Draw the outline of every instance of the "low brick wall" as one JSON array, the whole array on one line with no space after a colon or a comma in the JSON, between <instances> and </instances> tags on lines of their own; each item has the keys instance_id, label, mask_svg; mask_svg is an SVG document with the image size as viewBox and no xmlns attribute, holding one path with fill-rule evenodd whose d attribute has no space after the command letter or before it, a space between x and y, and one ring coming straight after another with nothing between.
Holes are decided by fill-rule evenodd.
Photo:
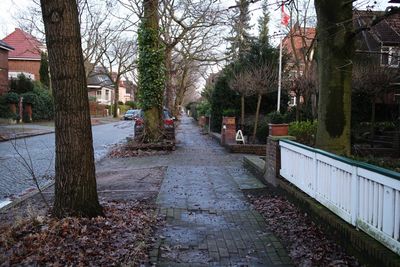
<instances>
[{"instance_id":1,"label":"low brick wall","mask_svg":"<svg viewBox=\"0 0 400 267\"><path fill-rule=\"evenodd\" d=\"M266 145L262 145L244 144L227 144L226 146L230 153L235 153L252 154L260 156L265 156L266 154Z\"/></svg>"},{"instance_id":2,"label":"low brick wall","mask_svg":"<svg viewBox=\"0 0 400 267\"><path fill-rule=\"evenodd\" d=\"M368 266L379 266L400 267L400 257L388 249L380 243L362 231L358 230L354 227L341 219L329 210L317 202L290 183L282 178L283 179L278 179L278 186L289 199L295 204L311 215L312 219L322 226L326 234L337 241L339 243L351 254L357 257L360 262Z\"/></svg>"}]
</instances>

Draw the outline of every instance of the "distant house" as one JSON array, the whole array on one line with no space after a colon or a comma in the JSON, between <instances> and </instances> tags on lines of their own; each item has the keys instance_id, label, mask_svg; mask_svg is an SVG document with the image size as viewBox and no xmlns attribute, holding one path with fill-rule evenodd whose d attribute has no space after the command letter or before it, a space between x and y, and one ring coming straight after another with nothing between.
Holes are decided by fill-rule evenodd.
<instances>
[{"instance_id":1,"label":"distant house","mask_svg":"<svg viewBox=\"0 0 400 267\"><path fill-rule=\"evenodd\" d=\"M97 72L96 69L90 73L87 80L88 93L89 97L95 99L97 103L103 104L110 105L113 103L114 97L114 90L113 83L110 78L106 75L100 72Z\"/></svg>"},{"instance_id":2,"label":"distant house","mask_svg":"<svg viewBox=\"0 0 400 267\"><path fill-rule=\"evenodd\" d=\"M386 18L385 18L375 25L357 35L356 44L356 54L355 61L360 61L364 63L365 60L369 60L369 63L376 65L376 67L383 67L395 70L400 70L400 14L394 14ZM369 11L355 10L353 14L354 20L354 28L364 28L371 24L372 20L383 15L385 11ZM378 104L381 100L383 105L396 105L400 99L396 99L396 96L400 98L400 77L393 81L395 85L392 90L388 91L383 98L379 99Z\"/></svg>"},{"instance_id":3,"label":"distant house","mask_svg":"<svg viewBox=\"0 0 400 267\"><path fill-rule=\"evenodd\" d=\"M283 38L282 42L282 46L284 51L287 56L287 61L285 69L288 73L288 77L290 80L302 75L306 70L306 68L310 68L312 64L314 53L314 41L316 33L316 29L311 27L302 27L297 24L295 24L290 30L288 34ZM289 94L290 99L289 106L295 106L299 99L301 104L305 101L302 96L297 96L294 91L290 91Z\"/></svg>"},{"instance_id":4,"label":"distant house","mask_svg":"<svg viewBox=\"0 0 400 267\"><path fill-rule=\"evenodd\" d=\"M8 56L9 52L14 50L15 49L5 42L0 40L0 95L1 95L7 92L9 88L7 87L9 86L8 79L9 64L8 63Z\"/></svg>"},{"instance_id":5,"label":"distant house","mask_svg":"<svg viewBox=\"0 0 400 267\"><path fill-rule=\"evenodd\" d=\"M135 93L137 89L137 86L131 82L126 80L121 80L119 86L119 101L125 103L128 101L134 101L135 99Z\"/></svg>"},{"instance_id":6,"label":"distant house","mask_svg":"<svg viewBox=\"0 0 400 267\"><path fill-rule=\"evenodd\" d=\"M283 48L288 57L286 69L289 70L289 76L292 77L298 75L298 69L300 69L300 75L303 73L307 62L311 62L313 59L313 41L315 37L316 33L316 29L311 27L301 27L296 24L292 28L288 34L283 38L282 43Z\"/></svg>"},{"instance_id":7,"label":"distant house","mask_svg":"<svg viewBox=\"0 0 400 267\"><path fill-rule=\"evenodd\" d=\"M41 56L41 52L46 50L45 46L33 36L25 32L18 28L16 28L15 31L10 34L2 40L7 43L15 49L9 52L8 58L9 64L9 78L16 78L18 74L22 73L33 80L40 80L40 75L39 73Z\"/></svg>"},{"instance_id":8,"label":"distant house","mask_svg":"<svg viewBox=\"0 0 400 267\"><path fill-rule=\"evenodd\" d=\"M356 54L362 57L368 56L375 59L377 65L390 67L394 68L398 68L400 62L399 58L400 54L400 14L394 14L382 20L377 24L371 27L367 30L362 31L357 37L356 44ZM370 25L374 17L378 17L383 15L385 11L368 11L354 10L354 28L362 28Z\"/></svg>"}]
</instances>

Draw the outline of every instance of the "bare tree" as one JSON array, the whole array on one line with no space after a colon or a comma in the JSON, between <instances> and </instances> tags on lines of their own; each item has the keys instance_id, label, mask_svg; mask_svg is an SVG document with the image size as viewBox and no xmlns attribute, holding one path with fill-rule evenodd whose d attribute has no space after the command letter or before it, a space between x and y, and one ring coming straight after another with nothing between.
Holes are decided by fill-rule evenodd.
<instances>
[{"instance_id":1,"label":"bare tree","mask_svg":"<svg viewBox=\"0 0 400 267\"><path fill-rule=\"evenodd\" d=\"M251 85L251 74L250 72L242 71L238 71L240 72L235 72L233 73L233 77L228 83L230 88L235 91L241 94L241 127L245 126L244 125L245 109L245 97L247 96L254 95L255 93L254 89Z\"/></svg>"},{"instance_id":2,"label":"bare tree","mask_svg":"<svg viewBox=\"0 0 400 267\"><path fill-rule=\"evenodd\" d=\"M255 141L259 118L260 107L262 98L262 96L276 89L276 87L278 80L278 70L276 64L273 62L266 62L260 66L254 67L250 70L248 78L248 83L250 87L257 95L257 101L256 114L252 138L253 142Z\"/></svg>"},{"instance_id":3,"label":"bare tree","mask_svg":"<svg viewBox=\"0 0 400 267\"><path fill-rule=\"evenodd\" d=\"M137 50L136 43L120 36L117 36L117 38L113 40L111 44L108 44L108 41L105 40L104 46L101 46L101 50L100 53L104 55L99 59L99 63L102 67L101 69L101 73L109 77L113 83L114 89L114 106L113 115L115 118L118 117L118 108L117 110L119 99L119 88L122 77L128 73L133 71L136 65L135 59Z\"/></svg>"},{"instance_id":4,"label":"bare tree","mask_svg":"<svg viewBox=\"0 0 400 267\"><path fill-rule=\"evenodd\" d=\"M371 116L370 120L371 124L370 133L371 143L373 147L373 142L375 130L376 114L376 102L380 100L383 101L385 97L389 91L391 85L399 75L399 70L395 68L391 68L387 66L377 66L372 63L359 63L354 65L353 70L353 74L352 78L353 84L353 92L358 92L362 93L367 96L368 100L371 105Z\"/></svg>"}]
</instances>

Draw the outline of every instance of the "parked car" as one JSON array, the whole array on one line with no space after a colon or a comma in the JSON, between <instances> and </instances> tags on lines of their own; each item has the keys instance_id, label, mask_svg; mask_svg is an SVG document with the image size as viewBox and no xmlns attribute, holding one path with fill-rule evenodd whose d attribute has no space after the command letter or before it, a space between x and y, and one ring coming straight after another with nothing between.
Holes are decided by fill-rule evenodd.
<instances>
[{"instance_id":1,"label":"parked car","mask_svg":"<svg viewBox=\"0 0 400 267\"><path fill-rule=\"evenodd\" d=\"M133 120L139 115L140 111L141 110L135 109L131 109L127 111L126 112L123 116L123 119L126 120Z\"/></svg>"},{"instance_id":2,"label":"parked car","mask_svg":"<svg viewBox=\"0 0 400 267\"><path fill-rule=\"evenodd\" d=\"M175 126L174 121L175 119L167 109L163 109L164 132L166 139L173 140L175 139ZM135 138L139 137L143 134L144 124L144 111L140 110L139 115L134 119L135 121L135 127L134 125L135 133Z\"/></svg>"}]
</instances>

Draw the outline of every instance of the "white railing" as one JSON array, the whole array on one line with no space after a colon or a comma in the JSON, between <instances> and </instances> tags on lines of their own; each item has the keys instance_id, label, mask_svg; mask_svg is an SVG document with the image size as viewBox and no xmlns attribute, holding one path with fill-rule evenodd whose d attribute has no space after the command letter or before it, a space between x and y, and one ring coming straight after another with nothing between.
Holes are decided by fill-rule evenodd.
<instances>
[{"instance_id":1,"label":"white railing","mask_svg":"<svg viewBox=\"0 0 400 267\"><path fill-rule=\"evenodd\" d=\"M371 165L351 160L317 149L312 148L289 140L280 140L281 152L281 164L280 175L289 181L307 194L315 199L347 222L359 228L379 241L394 252L400 255L400 174L395 172Z\"/></svg>"}]
</instances>

